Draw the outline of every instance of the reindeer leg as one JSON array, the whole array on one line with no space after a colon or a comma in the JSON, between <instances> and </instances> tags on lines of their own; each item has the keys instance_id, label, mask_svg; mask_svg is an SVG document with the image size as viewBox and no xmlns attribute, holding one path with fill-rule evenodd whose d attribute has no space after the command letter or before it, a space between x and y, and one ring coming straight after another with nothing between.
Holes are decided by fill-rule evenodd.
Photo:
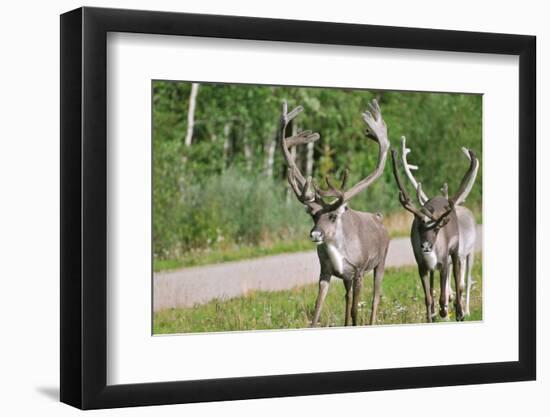
<instances>
[{"instance_id":1,"label":"reindeer leg","mask_svg":"<svg viewBox=\"0 0 550 417\"><path fill-rule=\"evenodd\" d=\"M453 268L453 272L455 281L456 295L455 301L456 317L456 321L464 321L464 316L462 295L464 288L464 275L465 269L462 261L458 255L452 255Z\"/></svg>"},{"instance_id":2,"label":"reindeer leg","mask_svg":"<svg viewBox=\"0 0 550 417\"><path fill-rule=\"evenodd\" d=\"M447 291L448 303L454 300L455 297L453 293L451 282L451 276L450 276L452 268L451 264L449 263L447 266L446 271L447 269Z\"/></svg>"},{"instance_id":3,"label":"reindeer leg","mask_svg":"<svg viewBox=\"0 0 550 417\"><path fill-rule=\"evenodd\" d=\"M444 265L440 271L440 288L441 288L439 304L440 304L440 308L439 313L442 318L447 318L448 314L448 310L449 292L450 294L449 286L450 288L449 281L450 283L449 276L450 269L449 265Z\"/></svg>"},{"instance_id":4,"label":"reindeer leg","mask_svg":"<svg viewBox=\"0 0 550 417\"><path fill-rule=\"evenodd\" d=\"M466 258L466 296L465 315L468 316L470 315L470 293L472 282L472 270L474 262L474 252L471 252Z\"/></svg>"},{"instance_id":5,"label":"reindeer leg","mask_svg":"<svg viewBox=\"0 0 550 417\"><path fill-rule=\"evenodd\" d=\"M450 276L452 269L452 268L450 265L447 269L447 288L448 302L450 302L454 301L455 297L455 295L452 288L452 281Z\"/></svg>"},{"instance_id":6,"label":"reindeer leg","mask_svg":"<svg viewBox=\"0 0 550 417\"><path fill-rule=\"evenodd\" d=\"M451 272L453 265L451 260L449 256L449 261L447 264L447 304L454 300L455 299L455 295L453 291L453 288L451 284Z\"/></svg>"},{"instance_id":7,"label":"reindeer leg","mask_svg":"<svg viewBox=\"0 0 550 417\"><path fill-rule=\"evenodd\" d=\"M423 287L425 296L425 301L427 317L427 322L430 323L432 322L432 317L431 312L433 299L432 301L431 292L428 271L424 269L419 267L419 273Z\"/></svg>"},{"instance_id":8,"label":"reindeer leg","mask_svg":"<svg viewBox=\"0 0 550 417\"><path fill-rule=\"evenodd\" d=\"M376 322L376 318L378 306L380 301L381 293L381 289L384 273L385 268L385 264L381 263L374 268L373 279L373 297L371 314L370 321L370 325L374 325Z\"/></svg>"},{"instance_id":9,"label":"reindeer leg","mask_svg":"<svg viewBox=\"0 0 550 417\"><path fill-rule=\"evenodd\" d=\"M352 285L353 281L344 279L343 281L345 288L346 292L345 297L346 304L345 313L345 326L348 326L351 318L352 296L353 292L352 289Z\"/></svg>"},{"instance_id":10,"label":"reindeer leg","mask_svg":"<svg viewBox=\"0 0 550 417\"><path fill-rule=\"evenodd\" d=\"M315 327L319 319L322 307L329 289L330 282L331 276L329 275L321 275L319 281L319 290L316 302L314 314L313 319L311 323L311 327Z\"/></svg>"},{"instance_id":11,"label":"reindeer leg","mask_svg":"<svg viewBox=\"0 0 550 417\"><path fill-rule=\"evenodd\" d=\"M433 319L435 316L435 302L432 302L435 298L435 293L434 278L435 274L434 271L429 271L430 285L430 290L431 300L432 298L431 311L431 315Z\"/></svg>"},{"instance_id":12,"label":"reindeer leg","mask_svg":"<svg viewBox=\"0 0 550 417\"><path fill-rule=\"evenodd\" d=\"M363 273L357 272L353 280L353 298L351 310L352 320L353 327L358 325L357 314L358 316L358 308L361 292L363 280Z\"/></svg>"}]
</instances>

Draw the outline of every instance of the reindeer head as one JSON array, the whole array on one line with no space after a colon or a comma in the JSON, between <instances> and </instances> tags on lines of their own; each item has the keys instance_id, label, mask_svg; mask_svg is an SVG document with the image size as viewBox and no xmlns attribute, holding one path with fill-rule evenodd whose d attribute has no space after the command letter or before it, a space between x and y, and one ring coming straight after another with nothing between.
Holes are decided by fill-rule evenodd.
<instances>
[{"instance_id":1,"label":"reindeer head","mask_svg":"<svg viewBox=\"0 0 550 417\"><path fill-rule=\"evenodd\" d=\"M373 100L369 105L369 109L363 114L363 118L367 125L367 137L379 144L379 156L377 166L372 173L349 189L344 191L348 177L348 173L346 169L339 187L334 186L326 176L327 191L322 189L312 181L311 177L305 178L298 168L290 151L293 146L313 142L319 139L319 134L308 131L301 132L294 136L286 137L285 134L288 124L304 110L300 105L288 114L286 101L283 105L281 123L281 135L280 140L282 151L288 166L287 177L290 185L299 201L306 206L306 210L311 216L314 222L314 226L310 233L311 240L317 244L334 241L339 238L342 232L342 219L348 209L347 202L367 188L382 174L389 147L386 124L382 118L381 112L377 102Z\"/></svg>"},{"instance_id":2,"label":"reindeer head","mask_svg":"<svg viewBox=\"0 0 550 417\"><path fill-rule=\"evenodd\" d=\"M394 176L399 189L399 199L403 207L415 216L417 226L420 238L421 249L424 254L431 253L434 247L439 231L451 221L456 226L456 216L455 207L464 202L472 187L476 177L479 163L473 151L463 148L463 151L471 162L468 170L464 176L456 194L449 199L447 185L445 183L442 189L444 196L439 196L429 199L422 189L421 183L417 182L411 171L419 168L407 162L407 155L410 151L406 146L406 139L402 136L402 158L406 174L413 185L416 189L416 195L420 208L416 207L409 197L402 182L398 171L396 151L392 149L392 163Z\"/></svg>"},{"instance_id":3,"label":"reindeer head","mask_svg":"<svg viewBox=\"0 0 550 417\"><path fill-rule=\"evenodd\" d=\"M455 219L454 206L449 200L441 196L437 196L427 201L421 208L421 214L419 215L415 213L421 243L422 253L429 253L433 250L439 231L451 221Z\"/></svg>"},{"instance_id":4,"label":"reindeer head","mask_svg":"<svg viewBox=\"0 0 550 417\"><path fill-rule=\"evenodd\" d=\"M342 230L342 217L348 207L344 204L330 212L322 212L312 215L314 225L310 232L310 238L314 243L319 245L328 242L337 241L339 232Z\"/></svg>"}]
</instances>

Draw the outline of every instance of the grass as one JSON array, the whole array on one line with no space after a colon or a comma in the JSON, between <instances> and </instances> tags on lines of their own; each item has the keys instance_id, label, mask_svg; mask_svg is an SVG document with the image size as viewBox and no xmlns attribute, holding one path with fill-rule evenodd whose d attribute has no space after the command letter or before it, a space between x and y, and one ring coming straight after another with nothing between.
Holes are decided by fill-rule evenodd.
<instances>
[{"instance_id":1,"label":"grass","mask_svg":"<svg viewBox=\"0 0 550 417\"><path fill-rule=\"evenodd\" d=\"M153 267L155 272L174 269L227 262L249 259L278 254L314 250L315 247L310 240L300 240L296 241L281 241L260 246L238 245L208 250L202 250L188 253L177 259L154 259Z\"/></svg>"},{"instance_id":2,"label":"grass","mask_svg":"<svg viewBox=\"0 0 550 417\"><path fill-rule=\"evenodd\" d=\"M254 292L242 297L226 300L214 300L206 304L184 309L168 309L154 314L154 334L213 332L245 330L291 329L308 327L312 314L317 292L317 284L276 292ZM389 268L384 277L382 298L379 307L377 325L389 324L425 323L424 295L416 267ZM339 279L334 277L321 315L320 325L324 327L344 326L344 288ZM471 315L465 319L471 321L478 321L482 319L482 269L481 256L477 256L473 272L474 285L472 286L470 307ZM362 325L368 323L372 296L372 275L368 274L365 278L359 313L359 320ZM450 321L455 319L454 307L450 304ZM438 299L439 279L436 279L436 300Z\"/></svg>"}]
</instances>

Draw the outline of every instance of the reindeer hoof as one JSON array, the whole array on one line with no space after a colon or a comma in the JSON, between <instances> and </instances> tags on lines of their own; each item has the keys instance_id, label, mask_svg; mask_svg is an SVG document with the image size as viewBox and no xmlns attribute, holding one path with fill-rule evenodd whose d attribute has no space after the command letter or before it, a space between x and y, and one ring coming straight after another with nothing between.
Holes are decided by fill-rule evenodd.
<instances>
[{"instance_id":1,"label":"reindeer hoof","mask_svg":"<svg viewBox=\"0 0 550 417\"><path fill-rule=\"evenodd\" d=\"M441 318L447 318L448 316L448 309L447 307L443 307L439 309L439 314Z\"/></svg>"}]
</instances>

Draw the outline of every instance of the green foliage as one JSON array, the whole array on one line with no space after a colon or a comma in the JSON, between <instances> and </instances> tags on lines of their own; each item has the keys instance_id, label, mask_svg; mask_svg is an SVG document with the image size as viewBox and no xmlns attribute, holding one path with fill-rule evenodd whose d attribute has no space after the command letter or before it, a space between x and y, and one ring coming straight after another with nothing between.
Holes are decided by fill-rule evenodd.
<instances>
[{"instance_id":1,"label":"green foliage","mask_svg":"<svg viewBox=\"0 0 550 417\"><path fill-rule=\"evenodd\" d=\"M306 236L308 224L308 216L300 205L293 200L287 201L285 188L264 177L246 177L234 169L229 169L222 174L209 176L195 182L183 183L179 192L182 197L171 204L159 208L160 212L154 212L155 231L159 233L159 239L155 234L155 253L157 257L164 258L163 254L179 257L199 257L201 250L223 249L237 245L257 245L261 242L265 244L285 240L302 240ZM157 218L160 222L157 228Z\"/></svg>"},{"instance_id":2,"label":"green foliage","mask_svg":"<svg viewBox=\"0 0 550 417\"><path fill-rule=\"evenodd\" d=\"M153 85L153 169L154 251L156 259L182 258L196 251L234 245L250 245L269 246L278 241L292 239L302 240L311 225L311 221L287 190L285 166L279 147L275 148L272 177L267 174L269 149L277 135L282 100L287 100L290 108L300 104L306 109L296 120L297 131L309 129L319 132L321 136L314 149L313 175L320 184L325 175L340 176L346 167L350 169L350 184L368 175L376 165L378 146L364 135L365 125L361 116L371 98L378 98L393 147L400 147L400 136L406 134L408 146L412 149L408 162L421 166L416 175L428 195L438 194L443 183L448 181L450 193L456 190L469 163L459 148L463 146L474 149L482 161L482 98L478 95L394 92L323 88L310 88L209 84L201 84L197 98L193 139L191 147L183 145L186 132L190 83L155 81ZM402 210L398 204L396 188L388 162L382 177L371 187L352 201L351 206L356 209L389 213ZM482 174L482 166L476 183L469 197L468 205L480 215ZM306 148L297 149L297 161L305 173Z\"/></svg>"},{"instance_id":3,"label":"green foliage","mask_svg":"<svg viewBox=\"0 0 550 417\"><path fill-rule=\"evenodd\" d=\"M154 315L154 334L202 332L213 332L239 330L285 329L308 327L312 317L318 286L314 284L278 292L252 292L246 296L228 300L214 300L206 304L184 309L171 309L158 312ZM425 323L424 294L416 267L387 268L383 283L383 293L378 311L377 325L392 324ZM320 325L324 327L344 326L344 288L339 279L333 279L321 316ZM477 256L473 271L475 283L472 288L470 306L471 314L466 320L482 321L482 267L481 256ZM372 284L371 275L366 275L359 313L359 322L366 325L370 317L372 294ZM454 308L450 307L450 320L454 321Z\"/></svg>"}]
</instances>

